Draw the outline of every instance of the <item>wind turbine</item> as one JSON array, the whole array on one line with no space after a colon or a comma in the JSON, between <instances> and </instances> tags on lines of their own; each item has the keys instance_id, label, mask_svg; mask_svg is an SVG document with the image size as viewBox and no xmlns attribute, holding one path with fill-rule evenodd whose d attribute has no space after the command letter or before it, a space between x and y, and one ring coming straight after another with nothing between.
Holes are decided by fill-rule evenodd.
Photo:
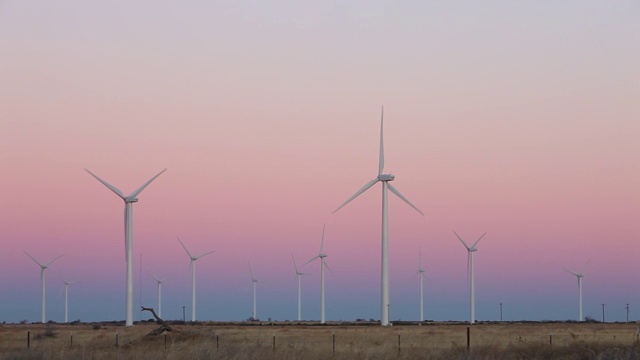
<instances>
[{"instance_id":1,"label":"wind turbine","mask_svg":"<svg viewBox=\"0 0 640 360\"><path fill-rule=\"evenodd\" d=\"M251 278L253 289L253 307L252 320L258 320L257 316L256 307L257 309L256 302L256 284L260 281L254 277L250 263L249 262L249 267Z\"/></svg>"},{"instance_id":2,"label":"wind turbine","mask_svg":"<svg viewBox=\"0 0 640 360\"><path fill-rule=\"evenodd\" d=\"M584 267L582 272L578 273L573 272L568 270L565 268L564 270L576 276L578 280L579 296L579 317L578 321L583 321L583 306L582 285L582 279L584 276L584 271L586 268L590 260L588 260Z\"/></svg>"},{"instance_id":3,"label":"wind turbine","mask_svg":"<svg viewBox=\"0 0 640 360\"><path fill-rule=\"evenodd\" d=\"M484 233L470 246L454 231L454 233L456 236L462 243L468 251L468 276L470 276L470 324L475 324L475 291L474 278L475 280L474 271L474 254L477 250L476 246L481 239L486 235L486 232Z\"/></svg>"},{"instance_id":4,"label":"wind turbine","mask_svg":"<svg viewBox=\"0 0 640 360\"><path fill-rule=\"evenodd\" d=\"M325 287L324 282L325 276L324 268L330 269L326 263L325 259L328 255L323 252L324 237L325 233L326 223L323 227L320 249L318 255L309 260L305 265L319 258L321 262L321 270L320 274L321 278L321 323L324 324L325 322Z\"/></svg>"},{"instance_id":5,"label":"wind turbine","mask_svg":"<svg viewBox=\"0 0 640 360\"><path fill-rule=\"evenodd\" d=\"M161 292L162 284L167 278L167 277L160 279L153 275L152 273L148 272L151 277L157 282L158 304L158 315L161 319L162 317L162 311L161 305L162 307L161 296Z\"/></svg>"},{"instance_id":6,"label":"wind turbine","mask_svg":"<svg viewBox=\"0 0 640 360\"><path fill-rule=\"evenodd\" d=\"M309 275L298 270L293 253L292 256L296 275L298 284L298 305L297 320L301 322L301 276L305 275Z\"/></svg>"},{"instance_id":7,"label":"wind turbine","mask_svg":"<svg viewBox=\"0 0 640 360\"><path fill-rule=\"evenodd\" d=\"M154 180L167 169L163 170L149 180L129 195L125 196L123 192L86 169L87 172L112 191L122 199L125 203L124 219L125 239L126 274L126 326L133 326L133 297L134 293L133 288L133 219L132 209L133 203L137 202L138 200L137 196Z\"/></svg>"},{"instance_id":8,"label":"wind turbine","mask_svg":"<svg viewBox=\"0 0 640 360\"><path fill-rule=\"evenodd\" d=\"M419 321L422 322L424 321L423 304L423 285L424 275L425 271L422 266L421 255L421 248L419 251L419 265L418 269L414 275L413 276L419 275L420 283L420 316Z\"/></svg>"},{"instance_id":9,"label":"wind turbine","mask_svg":"<svg viewBox=\"0 0 640 360\"><path fill-rule=\"evenodd\" d=\"M383 111L382 109L380 135L379 164L378 173L377 177L370 181L348 199L333 212L334 214L351 201L370 188L378 182L382 182L382 233L381 240L382 244L381 259L381 326L389 326L389 287L388 232L388 216L387 189L393 193L422 215L425 215L407 199L394 187L389 183L396 178L391 174L383 174L384 166L383 124Z\"/></svg>"},{"instance_id":10,"label":"wind turbine","mask_svg":"<svg viewBox=\"0 0 640 360\"><path fill-rule=\"evenodd\" d=\"M75 284L75 282L73 282L66 280L62 280L64 281L65 291L65 311L64 322L67 323L68 323L68 286L71 284Z\"/></svg>"},{"instance_id":11,"label":"wind turbine","mask_svg":"<svg viewBox=\"0 0 640 360\"><path fill-rule=\"evenodd\" d=\"M25 251L24 251L26 255L32 259L36 264L40 266L41 270L40 272L40 276L42 291L42 317L41 322L44 323L46 322L46 281L45 270L55 261L63 255L59 255L47 263L43 264L38 261L33 257Z\"/></svg>"},{"instance_id":12,"label":"wind turbine","mask_svg":"<svg viewBox=\"0 0 640 360\"><path fill-rule=\"evenodd\" d=\"M186 252L190 259L190 267L192 271L192 322L196 320L196 273L195 266L198 259L206 255L213 253L215 251L210 251L202 254L198 256L193 256L184 244L178 236L178 238L180 243Z\"/></svg>"}]
</instances>

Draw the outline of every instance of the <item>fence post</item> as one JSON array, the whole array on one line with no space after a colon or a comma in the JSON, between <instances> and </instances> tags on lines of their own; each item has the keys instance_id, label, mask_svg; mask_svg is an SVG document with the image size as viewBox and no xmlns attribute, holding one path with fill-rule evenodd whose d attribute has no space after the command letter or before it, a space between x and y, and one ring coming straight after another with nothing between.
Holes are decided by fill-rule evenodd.
<instances>
[{"instance_id":1,"label":"fence post","mask_svg":"<svg viewBox=\"0 0 640 360\"><path fill-rule=\"evenodd\" d=\"M276 347L276 337L274 332L273 337L273 351L275 351Z\"/></svg>"},{"instance_id":2,"label":"fence post","mask_svg":"<svg viewBox=\"0 0 640 360\"><path fill-rule=\"evenodd\" d=\"M30 331L27 331L27 348L30 348Z\"/></svg>"},{"instance_id":3,"label":"fence post","mask_svg":"<svg viewBox=\"0 0 640 360\"><path fill-rule=\"evenodd\" d=\"M398 352L402 351L401 350L401 336L402 335L398 334Z\"/></svg>"},{"instance_id":4,"label":"fence post","mask_svg":"<svg viewBox=\"0 0 640 360\"><path fill-rule=\"evenodd\" d=\"M216 349L219 349L219 335L220 334L216 333Z\"/></svg>"},{"instance_id":5,"label":"fence post","mask_svg":"<svg viewBox=\"0 0 640 360\"><path fill-rule=\"evenodd\" d=\"M119 338L118 331L116 330L115 342L115 346L118 347L119 345L119 340L118 342Z\"/></svg>"},{"instance_id":6,"label":"fence post","mask_svg":"<svg viewBox=\"0 0 640 360\"><path fill-rule=\"evenodd\" d=\"M70 347L73 347L73 334L71 331L70 338Z\"/></svg>"},{"instance_id":7,"label":"fence post","mask_svg":"<svg viewBox=\"0 0 640 360\"><path fill-rule=\"evenodd\" d=\"M335 332L333 332L332 337L333 353L335 353L335 345L336 341Z\"/></svg>"},{"instance_id":8,"label":"fence post","mask_svg":"<svg viewBox=\"0 0 640 360\"><path fill-rule=\"evenodd\" d=\"M467 352L471 351L470 350L470 327L467 327Z\"/></svg>"},{"instance_id":9,"label":"fence post","mask_svg":"<svg viewBox=\"0 0 640 360\"><path fill-rule=\"evenodd\" d=\"M552 334L550 334L549 337L549 344L551 347L552 343Z\"/></svg>"},{"instance_id":10,"label":"fence post","mask_svg":"<svg viewBox=\"0 0 640 360\"><path fill-rule=\"evenodd\" d=\"M165 330L164 335L164 349L167 350L167 334Z\"/></svg>"}]
</instances>

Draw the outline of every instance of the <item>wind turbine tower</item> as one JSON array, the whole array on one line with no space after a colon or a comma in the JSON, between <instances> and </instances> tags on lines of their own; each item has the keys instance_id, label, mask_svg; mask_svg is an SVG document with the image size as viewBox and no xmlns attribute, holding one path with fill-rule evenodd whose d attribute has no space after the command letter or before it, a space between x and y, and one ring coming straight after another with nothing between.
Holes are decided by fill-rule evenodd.
<instances>
[{"instance_id":1,"label":"wind turbine tower","mask_svg":"<svg viewBox=\"0 0 640 360\"><path fill-rule=\"evenodd\" d=\"M582 280L584 276L584 271L586 268L590 260L588 260L584 267L582 272L577 273L564 269L566 271L576 276L578 280L579 298L579 316L578 321L581 322L584 320L583 315L583 297L582 284Z\"/></svg>"},{"instance_id":2,"label":"wind turbine tower","mask_svg":"<svg viewBox=\"0 0 640 360\"><path fill-rule=\"evenodd\" d=\"M202 254L198 256L193 256L189 251L182 241L178 238L180 243L186 252L190 259L190 266L192 273L192 322L196 320L196 261L206 255L213 253L215 251L210 251Z\"/></svg>"},{"instance_id":3,"label":"wind turbine tower","mask_svg":"<svg viewBox=\"0 0 640 360\"><path fill-rule=\"evenodd\" d=\"M253 289L253 305L252 320L258 320L257 315L257 301L256 290L256 286L259 281L259 280L254 277L250 263L249 262L249 267L251 278L252 285Z\"/></svg>"},{"instance_id":4,"label":"wind turbine tower","mask_svg":"<svg viewBox=\"0 0 640 360\"><path fill-rule=\"evenodd\" d=\"M425 270L423 269L422 265L421 248L419 251L419 267L417 271L414 275L414 278L417 274L419 276L420 284L420 316L419 321L422 322L424 321L424 314L423 310L424 310L423 302L424 298L423 293L423 283Z\"/></svg>"},{"instance_id":5,"label":"wind turbine tower","mask_svg":"<svg viewBox=\"0 0 640 360\"><path fill-rule=\"evenodd\" d=\"M477 250L476 246L481 239L487 234L483 233L470 247L454 230L454 233L456 236L462 243L468 251L468 275L470 278L470 324L475 324L475 281L474 258L474 254Z\"/></svg>"},{"instance_id":6,"label":"wind turbine tower","mask_svg":"<svg viewBox=\"0 0 640 360\"><path fill-rule=\"evenodd\" d=\"M158 315L161 319L162 317L162 296L161 298L162 283L167 279L166 277L161 279L160 279L156 277L151 273L148 274L157 282L158 306Z\"/></svg>"},{"instance_id":7,"label":"wind turbine tower","mask_svg":"<svg viewBox=\"0 0 640 360\"><path fill-rule=\"evenodd\" d=\"M39 262L33 257L25 251L25 254L33 260L36 264L40 266L41 270L40 271L40 276L42 291L42 317L41 322L44 323L46 322L46 277L45 270L55 261L63 255L59 255L47 263L43 264Z\"/></svg>"},{"instance_id":8,"label":"wind turbine tower","mask_svg":"<svg viewBox=\"0 0 640 360\"><path fill-rule=\"evenodd\" d=\"M394 180L395 176L391 174L384 174L384 157L383 134L383 112L382 110L381 121L379 159L379 165L377 177L370 181L332 212L335 213L354 199L377 183L382 182L382 209L381 264L381 326L389 326L389 306L390 302L389 289L389 261L388 250L389 246L388 241L388 207L387 190L389 190L418 212L424 216L424 214L398 191L390 182Z\"/></svg>"},{"instance_id":9,"label":"wind turbine tower","mask_svg":"<svg viewBox=\"0 0 640 360\"><path fill-rule=\"evenodd\" d=\"M64 280L65 292L65 309L64 322L67 323L68 323L68 288L70 284L74 284L75 282Z\"/></svg>"},{"instance_id":10,"label":"wind turbine tower","mask_svg":"<svg viewBox=\"0 0 640 360\"><path fill-rule=\"evenodd\" d=\"M321 270L320 274L321 278L321 323L324 324L325 322L325 271L325 267L329 268L326 263L325 258L329 256L323 252L324 237L325 233L326 223L323 227L320 249L318 255L309 260L305 265L319 258L321 262Z\"/></svg>"},{"instance_id":11,"label":"wind turbine tower","mask_svg":"<svg viewBox=\"0 0 640 360\"><path fill-rule=\"evenodd\" d=\"M298 305L297 318L298 321L301 321L301 276L305 275L309 275L298 270L296 262L294 257L292 253L292 258L294 265L297 281L298 285L297 298Z\"/></svg>"},{"instance_id":12,"label":"wind turbine tower","mask_svg":"<svg viewBox=\"0 0 640 360\"><path fill-rule=\"evenodd\" d=\"M133 287L133 218L132 210L133 203L137 202L138 200L137 196L154 180L163 173L166 169L163 170L149 180L128 196L125 196L123 192L86 169L85 170L92 176L112 191L123 200L125 204L124 220L125 236L126 277L126 326L133 326L133 298L134 294Z\"/></svg>"}]
</instances>

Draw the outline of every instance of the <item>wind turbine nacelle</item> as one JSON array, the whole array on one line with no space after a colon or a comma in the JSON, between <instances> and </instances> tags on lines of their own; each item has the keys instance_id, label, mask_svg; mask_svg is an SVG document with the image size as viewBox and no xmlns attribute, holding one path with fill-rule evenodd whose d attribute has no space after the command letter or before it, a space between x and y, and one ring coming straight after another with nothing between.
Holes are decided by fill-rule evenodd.
<instances>
[{"instance_id":1,"label":"wind turbine nacelle","mask_svg":"<svg viewBox=\"0 0 640 360\"><path fill-rule=\"evenodd\" d=\"M391 174L382 174L378 176L379 181L391 181L395 179L395 176Z\"/></svg>"},{"instance_id":2,"label":"wind turbine nacelle","mask_svg":"<svg viewBox=\"0 0 640 360\"><path fill-rule=\"evenodd\" d=\"M134 197L127 197L123 200L127 203L131 203L138 202L138 198Z\"/></svg>"}]
</instances>

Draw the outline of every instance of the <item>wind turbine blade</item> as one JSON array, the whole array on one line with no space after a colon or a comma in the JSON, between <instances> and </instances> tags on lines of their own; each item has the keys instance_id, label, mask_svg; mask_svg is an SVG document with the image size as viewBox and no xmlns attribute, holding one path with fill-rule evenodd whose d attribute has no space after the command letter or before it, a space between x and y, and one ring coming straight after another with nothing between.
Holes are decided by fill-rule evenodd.
<instances>
[{"instance_id":1,"label":"wind turbine blade","mask_svg":"<svg viewBox=\"0 0 640 360\"><path fill-rule=\"evenodd\" d=\"M381 175L383 171L384 167L384 154L383 133L383 123L384 107L382 107L381 114L381 121L380 138L379 159L379 170L378 175Z\"/></svg>"},{"instance_id":2,"label":"wind turbine blade","mask_svg":"<svg viewBox=\"0 0 640 360\"><path fill-rule=\"evenodd\" d=\"M320 257L319 255L318 255L314 257L305 263L303 266L308 264L315 260L316 259Z\"/></svg>"},{"instance_id":3,"label":"wind turbine blade","mask_svg":"<svg viewBox=\"0 0 640 360\"><path fill-rule=\"evenodd\" d=\"M475 248L475 247L479 242L486 234L486 232L482 234L479 239L475 241L471 247L474 248Z\"/></svg>"},{"instance_id":4,"label":"wind turbine blade","mask_svg":"<svg viewBox=\"0 0 640 360\"><path fill-rule=\"evenodd\" d=\"M207 252L196 257L196 260L207 255L216 252L214 251L210 251L208 252Z\"/></svg>"},{"instance_id":5,"label":"wind turbine blade","mask_svg":"<svg viewBox=\"0 0 640 360\"><path fill-rule=\"evenodd\" d=\"M337 212L338 211L347 204L372 186L380 180L376 176L376 178L372 180L366 184L359 190L335 210L332 213L332 214Z\"/></svg>"},{"instance_id":6,"label":"wind turbine blade","mask_svg":"<svg viewBox=\"0 0 640 360\"><path fill-rule=\"evenodd\" d=\"M328 269L332 276L335 277L335 275L332 270L329 266L327 262L326 263L326 259L324 262L324 266Z\"/></svg>"},{"instance_id":7,"label":"wind turbine blade","mask_svg":"<svg viewBox=\"0 0 640 360\"><path fill-rule=\"evenodd\" d=\"M49 262L45 264L45 266L49 266L50 265L55 261L64 255L60 255L56 257Z\"/></svg>"},{"instance_id":8,"label":"wind turbine blade","mask_svg":"<svg viewBox=\"0 0 640 360\"><path fill-rule=\"evenodd\" d=\"M462 238L454 231L453 231L456 236L463 244L468 251L470 248Z\"/></svg>"},{"instance_id":9,"label":"wind turbine blade","mask_svg":"<svg viewBox=\"0 0 640 360\"><path fill-rule=\"evenodd\" d=\"M584 272L586 269L591 259L588 259L584 266L582 272L580 273L584 273Z\"/></svg>"},{"instance_id":10,"label":"wind turbine blade","mask_svg":"<svg viewBox=\"0 0 640 360\"><path fill-rule=\"evenodd\" d=\"M180 243L185 250L189 257L192 258L194 257L190 254L190 253L186 246L184 244L179 237L178 235L177 237Z\"/></svg>"},{"instance_id":11,"label":"wind turbine blade","mask_svg":"<svg viewBox=\"0 0 640 360\"><path fill-rule=\"evenodd\" d=\"M40 280L42 284L43 281L45 268L43 267L41 267L40 274Z\"/></svg>"},{"instance_id":12,"label":"wind turbine blade","mask_svg":"<svg viewBox=\"0 0 640 360\"><path fill-rule=\"evenodd\" d=\"M85 171L86 171L100 182L107 187L117 195L123 199L125 198L125 195L118 189L112 185L108 183L91 172L87 169L85 167Z\"/></svg>"},{"instance_id":13,"label":"wind turbine blade","mask_svg":"<svg viewBox=\"0 0 640 360\"><path fill-rule=\"evenodd\" d=\"M424 214L415 206L407 199L392 185L388 182L387 181L387 185L389 189L390 190L397 196L413 208L419 213L424 216Z\"/></svg>"},{"instance_id":14,"label":"wind turbine blade","mask_svg":"<svg viewBox=\"0 0 640 360\"><path fill-rule=\"evenodd\" d=\"M154 180L164 172L168 169L164 169L145 183L132 193L128 196L131 197L135 197L141 192Z\"/></svg>"},{"instance_id":15,"label":"wind turbine blade","mask_svg":"<svg viewBox=\"0 0 640 360\"><path fill-rule=\"evenodd\" d=\"M323 230L321 240L321 244L319 252L319 254L322 254L323 250L324 239L326 224L323 225Z\"/></svg>"},{"instance_id":16,"label":"wind turbine blade","mask_svg":"<svg viewBox=\"0 0 640 360\"><path fill-rule=\"evenodd\" d=\"M249 266L251 277L252 282L257 282L257 281L254 277L250 263L249 262Z\"/></svg>"},{"instance_id":17,"label":"wind turbine blade","mask_svg":"<svg viewBox=\"0 0 640 360\"><path fill-rule=\"evenodd\" d=\"M39 262L33 257L28 253L27 252L23 250L25 254L29 257L37 264L41 267L44 267L42 266L44 265Z\"/></svg>"},{"instance_id":18,"label":"wind turbine blade","mask_svg":"<svg viewBox=\"0 0 640 360\"><path fill-rule=\"evenodd\" d=\"M421 246L419 249L419 270L422 270L421 252Z\"/></svg>"},{"instance_id":19,"label":"wind turbine blade","mask_svg":"<svg viewBox=\"0 0 640 360\"><path fill-rule=\"evenodd\" d=\"M574 276L579 276L579 274L573 272L565 268L563 268L564 270L571 274L576 275Z\"/></svg>"},{"instance_id":20,"label":"wind turbine blade","mask_svg":"<svg viewBox=\"0 0 640 360\"><path fill-rule=\"evenodd\" d=\"M294 265L295 271L297 276L298 275L301 273L298 270L297 266L293 253L291 254Z\"/></svg>"},{"instance_id":21,"label":"wind turbine blade","mask_svg":"<svg viewBox=\"0 0 640 360\"><path fill-rule=\"evenodd\" d=\"M160 280L151 273L152 272L147 271L148 274L157 282L161 282L161 280Z\"/></svg>"}]
</instances>

